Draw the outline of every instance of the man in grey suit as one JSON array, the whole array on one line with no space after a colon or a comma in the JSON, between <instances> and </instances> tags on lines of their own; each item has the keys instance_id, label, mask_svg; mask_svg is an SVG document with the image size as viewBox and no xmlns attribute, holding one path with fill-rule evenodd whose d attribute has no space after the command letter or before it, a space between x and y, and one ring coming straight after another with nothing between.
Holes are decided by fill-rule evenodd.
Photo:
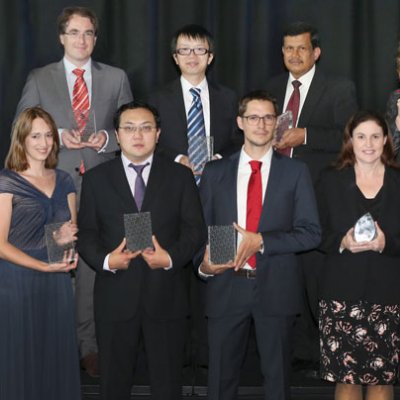
<instances>
[{"instance_id":1,"label":"man in grey suit","mask_svg":"<svg viewBox=\"0 0 400 400\"><path fill-rule=\"evenodd\" d=\"M61 146L58 167L68 172L73 178L77 191L79 203L82 174L89 169L103 162L113 158L118 147L113 130L113 115L120 106L132 100L132 94L126 73L120 69L96 62L90 58L97 40L98 21L96 15L89 9L82 7L68 7L63 10L58 19L59 38L64 50L64 56L62 60L34 70L29 74L15 116L28 107L39 105L51 114L55 121L59 130ZM76 279L76 291L78 334L82 365L90 375L98 375L97 358L97 348L93 316L93 289L95 273L80 259ZM75 104L76 89L78 78L78 70L83 72L83 84L86 97L82 102L85 106L82 115L86 113L86 130L90 133L85 139L81 134L79 117Z\"/></svg>"}]
</instances>

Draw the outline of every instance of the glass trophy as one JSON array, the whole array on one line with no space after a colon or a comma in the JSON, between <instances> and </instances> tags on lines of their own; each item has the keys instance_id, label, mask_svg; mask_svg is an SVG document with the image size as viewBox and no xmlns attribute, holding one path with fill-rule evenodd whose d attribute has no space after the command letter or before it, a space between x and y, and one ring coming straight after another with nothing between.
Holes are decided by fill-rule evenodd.
<instances>
[{"instance_id":1,"label":"glass trophy","mask_svg":"<svg viewBox=\"0 0 400 400\"><path fill-rule=\"evenodd\" d=\"M138 213L124 214L124 221L125 235L127 243L127 250L134 252L139 250L143 250L147 248L154 248L152 240L152 235L151 212L144 212L142 213Z\"/></svg>"},{"instance_id":2,"label":"glass trophy","mask_svg":"<svg viewBox=\"0 0 400 400\"><path fill-rule=\"evenodd\" d=\"M82 142L87 142L92 134L97 132L96 120L95 111L94 109L90 109L86 110L78 110L74 112L76 121L79 121L79 124L77 124L76 130L79 131ZM79 129L79 126L83 126L83 128Z\"/></svg>"},{"instance_id":3,"label":"glass trophy","mask_svg":"<svg viewBox=\"0 0 400 400\"><path fill-rule=\"evenodd\" d=\"M276 142L278 142L282 139L283 133L287 130L292 128L293 126L293 119L292 110L291 112L290 110L285 112L277 117L277 122L275 132L275 138Z\"/></svg>"},{"instance_id":4,"label":"glass trophy","mask_svg":"<svg viewBox=\"0 0 400 400\"><path fill-rule=\"evenodd\" d=\"M236 234L233 225L228 225L226 226L209 226L208 229L209 253L209 262L212 264L226 264L234 260L236 256Z\"/></svg>"},{"instance_id":5,"label":"glass trophy","mask_svg":"<svg viewBox=\"0 0 400 400\"><path fill-rule=\"evenodd\" d=\"M55 223L45 225L45 238L47 250L48 259L49 263L56 263L68 261L69 263L73 263L76 259L75 242L74 237L76 233L72 233L69 220L65 222Z\"/></svg>"},{"instance_id":6,"label":"glass trophy","mask_svg":"<svg viewBox=\"0 0 400 400\"><path fill-rule=\"evenodd\" d=\"M370 213L367 213L360 217L357 221L354 226L354 240L357 242L367 242L371 241L376 238L377 232L374 220Z\"/></svg>"},{"instance_id":7,"label":"glass trophy","mask_svg":"<svg viewBox=\"0 0 400 400\"><path fill-rule=\"evenodd\" d=\"M197 161L193 159L189 153L189 161L192 166L194 173L198 174L202 173L206 163L212 160L213 156L213 148L214 142L212 136L202 136L200 137L192 138L191 147L196 148L198 147L202 149L201 152L205 154L205 157L201 161Z\"/></svg>"}]
</instances>

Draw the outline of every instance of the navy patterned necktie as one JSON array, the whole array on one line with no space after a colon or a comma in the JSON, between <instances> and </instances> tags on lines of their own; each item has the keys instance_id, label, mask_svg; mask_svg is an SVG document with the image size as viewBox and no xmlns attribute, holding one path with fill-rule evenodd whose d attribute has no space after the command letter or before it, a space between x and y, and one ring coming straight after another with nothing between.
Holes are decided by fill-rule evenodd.
<instances>
[{"instance_id":1,"label":"navy patterned necktie","mask_svg":"<svg viewBox=\"0 0 400 400\"><path fill-rule=\"evenodd\" d=\"M204 165L207 161L207 144L205 140L206 137L205 126L203 111L200 94L201 90L198 88L191 88L190 91L193 97L193 100L188 115L188 152L189 160L192 165ZM200 176L196 174L195 178L198 185L200 181Z\"/></svg>"},{"instance_id":2,"label":"navy patterned necktie","mask_svg":"<svg viewBox=\"0 0 400 400\"><path fill-rule=\"evenodd\" d=\"M140 165L135 165L131 163L128 165L135 170L137 174L134 190L134 196L137 207L140 212L142 205L145 193L146 186L142 175L144 168L150 164L148 163Z\"/></svg>"}]
</instances>

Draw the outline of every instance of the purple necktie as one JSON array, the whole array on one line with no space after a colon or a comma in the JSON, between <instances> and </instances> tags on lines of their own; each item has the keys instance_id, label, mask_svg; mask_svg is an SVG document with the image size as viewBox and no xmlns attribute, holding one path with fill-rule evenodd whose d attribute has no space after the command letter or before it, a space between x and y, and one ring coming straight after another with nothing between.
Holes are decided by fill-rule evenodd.
<instances>
[{"instance_id":1,"label":"purple necktie","mask_svg":"<svg viewBox=\"0 0 400 400\"><path fill-rule=\"evenodd\" d=\"M142 173L145 167L149 165L149 163L148 163L141 165L135 165L131 163L130 162L129 167L131 167L136 171L137 175L135 183L134 192L134 196L137 207L140 212L142 205L145 193L146 186L144 180L142 176Z\"/></svg>"}]
</instances>

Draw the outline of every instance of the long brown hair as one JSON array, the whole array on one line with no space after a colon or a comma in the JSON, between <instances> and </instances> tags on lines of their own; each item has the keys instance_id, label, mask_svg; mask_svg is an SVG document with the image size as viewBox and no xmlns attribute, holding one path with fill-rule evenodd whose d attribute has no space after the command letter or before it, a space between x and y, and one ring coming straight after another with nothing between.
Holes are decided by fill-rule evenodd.
<instances>
[{"instance_id":1,"label":"long brown hair","mask_svg":"<svg viewBox=\"0 0 400 400\"><path fill-rule=\"evenodd\" d=\"M5 161L5 167L17 171L25 171L29 166L29 164L26 156L25 143L27 136L31 133L33 121L38 118L43 119L50 129L53 137L53 144L52 149L45 162L45 168L55 168L58 162L59 140L58 132L54 121L48 112L39 107L32 107L24 110L18 117L13 127L10 148Z\"/></svg>"},{"instance_id":2,"label":"long brown hair","mask_svg":"<svg viewBox=\"0 0 400 400\"><path fill-rule=\"evenodd\" d=\"M341 150L338 157L336 164L337 169L342 169L346 167L354 166L356 161L353 148L352 139L354 130L363 122L372 121L374 122L382 129L384 137L386 137L386 142L384 145L381 157L382 163L386 166L399 167L395 160L395 154L392 139L385 120L382 115L375 111L361 110L352 116L346 125L344 133L344 137Z\"/></svg>"}]
</instances>

